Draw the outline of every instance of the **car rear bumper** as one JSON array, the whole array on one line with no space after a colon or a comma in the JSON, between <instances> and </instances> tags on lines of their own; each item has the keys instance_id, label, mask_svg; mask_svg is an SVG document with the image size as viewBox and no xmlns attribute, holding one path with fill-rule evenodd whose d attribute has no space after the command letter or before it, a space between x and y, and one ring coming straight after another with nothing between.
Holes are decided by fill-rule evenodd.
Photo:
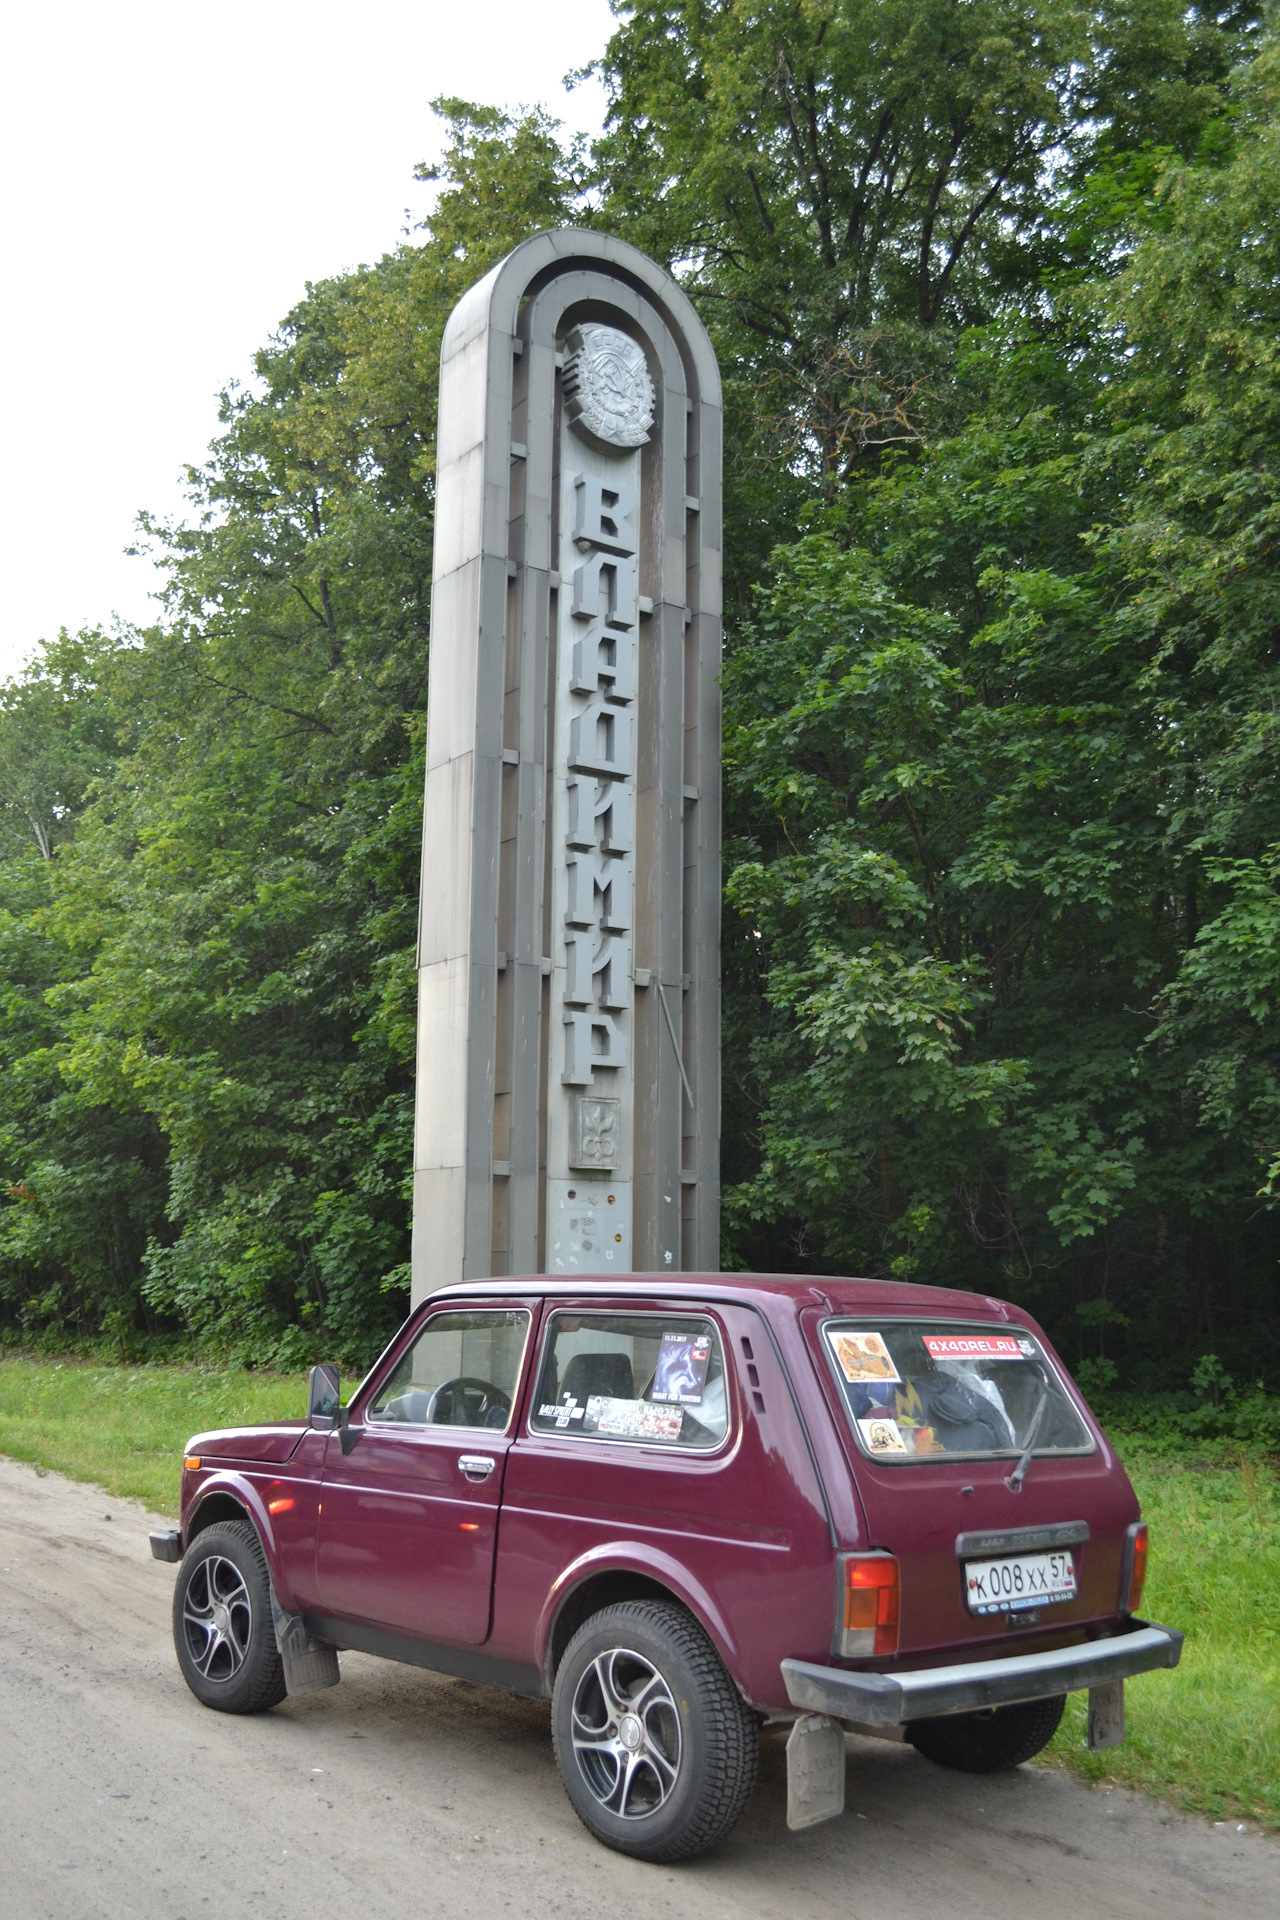
<instances>
[{"instance_id":1,"label":"car rear bumper","mask_svg":"<svg viewBox=\"0 0 1280 1920\"><path fill-rule=\"evenodd\" d=\"M919 1720L1031 1700L1106 1685L1154 1669L1177 1666L1184 1636L1178 1630L1135 1620L1127 1629L1108 1639L1051 1651L1013 1654L985 1660L890 1674L856 1672L787 1659L780 1664L791 1705L807 1713L819 1713L871 1727L893 1727Z\"/></svg>"}]
</instances>

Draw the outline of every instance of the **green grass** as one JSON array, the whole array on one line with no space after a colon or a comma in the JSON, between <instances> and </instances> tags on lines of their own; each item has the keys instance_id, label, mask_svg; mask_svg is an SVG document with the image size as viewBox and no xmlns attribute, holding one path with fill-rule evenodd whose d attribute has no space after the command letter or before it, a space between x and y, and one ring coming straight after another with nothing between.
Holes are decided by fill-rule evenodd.
<instances>
[{"instance_id":1,"label":"green grass","mask_svg":"<svg viewBox=\"0 0 1280 1920\"><path fill-rule=\"evenodd\" d=\"M1145 1451L1114 1433L1151 1526L1151 1564L1143 1612L1186 1633L1181 1668L1141 1677L1127 1686L1128 1738L1122 1747L1094 1755L1084 1747L1085 1696L1072 1696L1062 1728L1044 1757L1089 1781L1121 1783L1217 1818L1243 1818L1280 1831L1280 1477L1272 1465ZM132 1367L8 1357L0 1361L0 1453L138 1499L162 1514L176 1512L181 1453L188 1436L205 1428L299 1416L305 1408L306 1377L157 1365Z\"/></svg>"},{"instance_id":2,"label":"green grass","mask_svg":"<svg viewBox=\"0 0 1280 1920\"><path fill-rule=\"evenodd\" d=\"M1084 1745L1087 1696L1071 1695L1062 1727L1046 1755L1083 1779L1133 1787L1211 1817L1246 1819L1276 1831L1280 1825L1280 1477L1268 1463L1172 1457L1126 1449L1123 1436L1113 1433L1150 1525L1151 1560L1143 1608L1146 1617L1181 1629L1187 1637L1178 1670L1149 1674L1126 1683L1127 1739L1120 1747L1092 1755Z\"/></svg>"},{"instance_id":3,"label":"green grass","mask_svg":"<svg viewBox=\"0 0 1280 1920\"><path fill-rule=\"evenodd\" d=\"M303 1416L307 1402L306 1376L154 1365L133 1367L82 1362L6 1358L0 1361L0 1454L98 1484L114 1495L136 1498L158 1513L176 1516L183 1445L192 1434L209 1428Z\"/></svg>"}]
</instances>

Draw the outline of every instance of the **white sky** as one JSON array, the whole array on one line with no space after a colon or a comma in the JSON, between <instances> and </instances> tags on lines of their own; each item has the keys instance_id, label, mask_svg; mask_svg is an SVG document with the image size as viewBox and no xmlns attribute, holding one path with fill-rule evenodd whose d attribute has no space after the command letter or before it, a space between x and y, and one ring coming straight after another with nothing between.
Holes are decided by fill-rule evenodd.
<instances>
[{"instance_id":1,"label":"white sky","mask_svg":"<svg viewBox=\"0 0 1280 1920\"><path fill-rule=\"evenodd\" d=\"M428 100L443 93L500 105L542 102L571 127L595 130L603 108L595 84L564 94L560 79L601 52L612 24L606 0L370 0L347 6L316 0L45 0L7 13L0 97L0 246L7 279L0 310L0 365L7 369L0 476L0 676L15 671L36 641L65 625L154 618L152 567L124 554L141 506L166 516L182 510L181 464L199 460L215 430L218 388L251 372L251 356L312 280L379 257L425 209L432 189L412 180L414 163L441 150Z\"/></svg>"}]
</instances>

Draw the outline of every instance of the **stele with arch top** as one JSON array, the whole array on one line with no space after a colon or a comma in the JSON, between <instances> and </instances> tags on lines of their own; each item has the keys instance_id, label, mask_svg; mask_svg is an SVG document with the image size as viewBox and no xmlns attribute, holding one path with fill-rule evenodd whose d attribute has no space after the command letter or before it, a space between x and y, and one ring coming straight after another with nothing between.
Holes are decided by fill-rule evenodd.
<instances>
[{"instance_id":1,"label":"stele with arch top","mask_svg":"<svg viewBox=\"0 0 1280 1920\"><path fill-rule=\"evenodd\" d=\"M719 1263L719 1024L721 532L721 394L714 352L690 302L669 275L633 247L598 233L560 229L523 242L461 299L442 344L418 988L412 1275L414 1303L445 1284L497 1275L715 1270Z\"/></svg>"}]
</instances>

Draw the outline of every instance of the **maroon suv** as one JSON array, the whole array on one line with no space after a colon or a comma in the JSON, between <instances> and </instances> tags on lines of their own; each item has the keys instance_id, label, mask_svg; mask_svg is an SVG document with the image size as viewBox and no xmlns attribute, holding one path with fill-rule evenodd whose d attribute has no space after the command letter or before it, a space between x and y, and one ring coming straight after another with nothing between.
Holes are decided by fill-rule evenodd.
<instances>
[{"instance_id":1,"label":"maroon suv","mask_svg":"<svg viewBox=\"0 0 1280 1920\"><path fill-rule=\"evenodd\" d=\"M356 1649L550 1699L556 1756L574 1809L602 1842L651 1861L685 1858L715 1843L737 1820L753 1785L760 1725L788 1722L789 1821L805 1827L843 1807L844 1729L910 1742L933 1762L979 1772L1011 1767L1037 1753L1055 1732L1068 1690L1089 1689L1091 1744L1122 1739L1124 1677L1178 1662L1182 1635L1138 1620L1147 1536L1126 1474L1038 1327L1023 1311L986 1296L882 1282L709 1274L565 1283L546 1277L481 1282L438 1294L417 1310L343 1408L334 1368L314 1369L308 1420L197 1435L184 1460L180 1531L151 1536L157 1558L181 1561L173 1613L178 1662L191 1691L211 1708L246 1713L339 1681L338 1650Z\"/></svg>"}]
</instances>

